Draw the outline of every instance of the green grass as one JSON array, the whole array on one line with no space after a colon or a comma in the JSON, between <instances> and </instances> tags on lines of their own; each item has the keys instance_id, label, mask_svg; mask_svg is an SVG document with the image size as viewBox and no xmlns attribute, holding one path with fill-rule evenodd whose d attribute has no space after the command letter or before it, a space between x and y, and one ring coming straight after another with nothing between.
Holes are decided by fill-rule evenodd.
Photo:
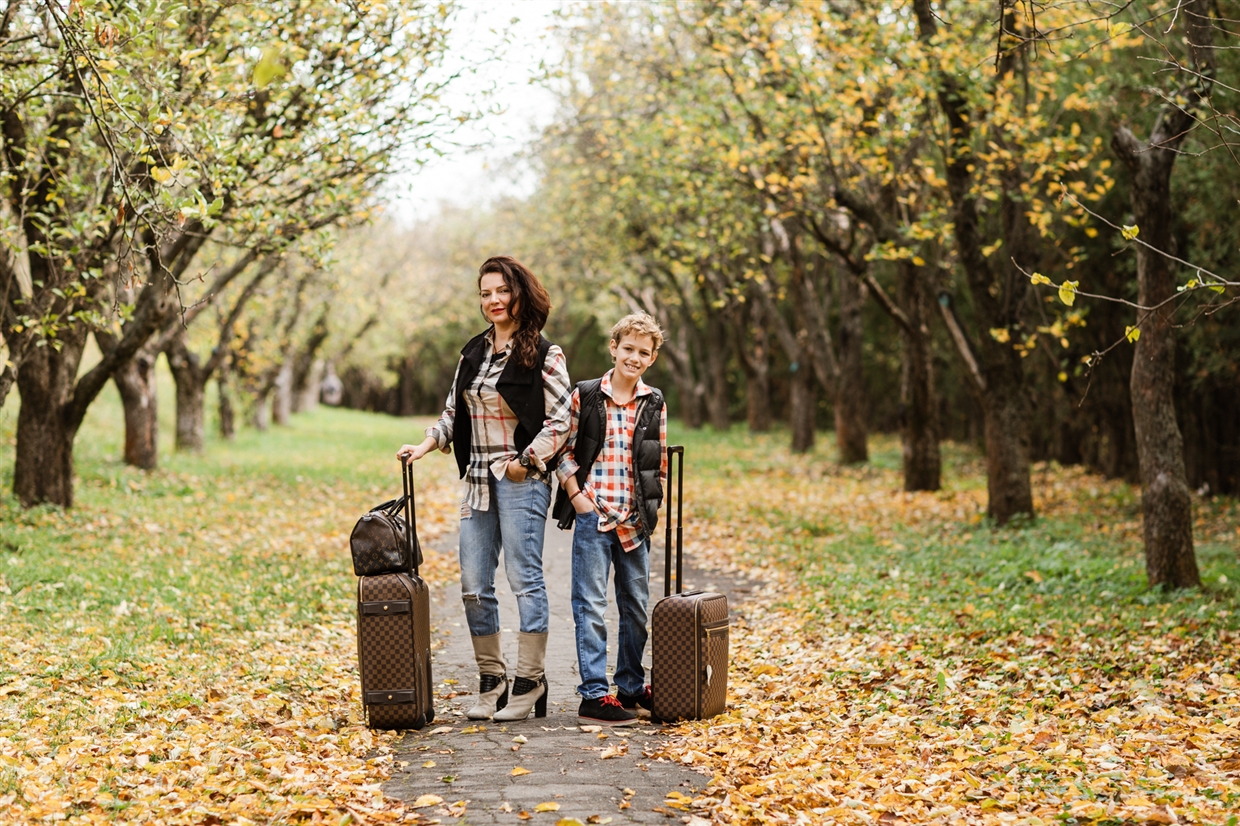
<instances>
[{"instance_id":1,"label":"green grass","mask_svg":"<svg viewBox=\"0 0 1240 826\"><path fill-rule=\"evenodd\" d=\"M1168 632L1197 639L1212 639L1219 630L1240 628L1240 502L1226 497L1196 500L1196 551L1204 587L1170 593L1147 587L1141 546L1139 489L1052 465L1038 465L1033 476L1035 494L1045 512L1031 520L1000 529L983 518L985 479L980 457L967 447L944 443L943 491L913 495L902 494L899 441L892 436L872 436L870 464L855 468L838 467L829 434L821 434L815 449L805 456L790 455L784 430L755 437L738 427L723 435L672 426L672 439L686 444L687 482L706 481L692 514L697 518L763 527L765 540L742 549L749 563L771 562L794 571L809 589L811 610L851 628L922 632L946 644L1042 630L1096 634Z\"/></svg>"},{"instance_id":2,"label":"green grass","mask_svg":"<svg viewBox=\"0 0 1240 826\"><path fill-rule=\"evenodd\" d=\"M291 425L262 432L243 427L234 442L222 441L211 431L203 455L174 453L171 377L160 371L160 467L150 473L125 466L120 460L124 426L119 400L111 384L92 407L75 444L76 506L65 513L51 506L22 509L11 494L17 401L15 393L0 412L0 442L8 456L0 467L0 615L16 615L33 628L116 628L105 649L91 653L83 662L97 668L135 659L144 639L194 645L204 626L254 630L275 621L305 623L350 612L352 578L345 538L357 514L398 490L395 447L422 429L409 420L327 408L294 416ZM321 547L324 534L337 537L334 547Z\"/></svg>"}]
</instances>

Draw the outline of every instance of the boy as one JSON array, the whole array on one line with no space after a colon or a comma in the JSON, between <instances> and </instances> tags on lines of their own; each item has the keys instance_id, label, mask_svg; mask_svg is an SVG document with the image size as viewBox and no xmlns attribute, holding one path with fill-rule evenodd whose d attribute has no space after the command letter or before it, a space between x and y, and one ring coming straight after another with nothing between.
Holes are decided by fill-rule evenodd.
<instances>
[{"instance_id":1,"label":"boy","mask_svg":"<svg viewBox=\"0 0 1240 826\"><path fill-rule=\"evenodd\" d=\"M634 313L623 318L612 328L609 347L615 366L601 378L579 383L572 394L568 443L556 471L561 487L554 511L560 528L574 527L572 558L572 600L581 683L576 690L582 698L578 718L595 724L630 725L637 719L634 709L652 707L641 659L647 640L650 539L656 527L666 473L666 411L662 393L642 382L642 376L655 360L664 337L656 321L645 313ZM613 566L619 616L619 643L615 674L618 695L611 696L607 679L606 584Z\"/></svg>"}]
</instances>

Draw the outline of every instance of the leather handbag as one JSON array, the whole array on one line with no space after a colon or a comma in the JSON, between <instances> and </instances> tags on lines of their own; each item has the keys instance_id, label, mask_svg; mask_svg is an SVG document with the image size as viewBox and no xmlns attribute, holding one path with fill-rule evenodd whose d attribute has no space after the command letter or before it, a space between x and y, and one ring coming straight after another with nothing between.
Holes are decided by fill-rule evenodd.
<instances>
[{"instance_id":1,"label":"leather handbag","mask_svg":"<svg viewBox=\"0 0 1240 826\"><path fill-rule=\"evenodd\" d=\"M355 576L374 576L393 573L412 573L423 561L422 551L417 537L412 467L402 461L402 480L404 487L404 496L383 503L373 508L357 522L350 536L350 544Z\"/></svg>"}]
</instances>

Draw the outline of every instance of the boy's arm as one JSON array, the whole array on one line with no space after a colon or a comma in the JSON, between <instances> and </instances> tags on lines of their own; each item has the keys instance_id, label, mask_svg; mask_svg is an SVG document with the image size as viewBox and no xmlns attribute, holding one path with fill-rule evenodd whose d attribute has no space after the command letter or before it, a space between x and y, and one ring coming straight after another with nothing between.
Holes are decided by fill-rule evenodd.
<instances>
[{"instance_id":1,"label":"boy's arm","mask_svg":"<svg viewBox=\"0 0 1240 826\"><path fill-rule=\"evenodd\" d=\"M578 435L581 411L581 402L579 390L575 388L571 396L569 426L565 447L561 455L555 471L561 487L568 496L571 503L579 494L589 502L591 507L595 507L595 494L588 480L584 486L579 486L576 477L580 467L575 458L575 448ZM578 507L574 504L574 511Z\"/></svg>"}]
</instances>

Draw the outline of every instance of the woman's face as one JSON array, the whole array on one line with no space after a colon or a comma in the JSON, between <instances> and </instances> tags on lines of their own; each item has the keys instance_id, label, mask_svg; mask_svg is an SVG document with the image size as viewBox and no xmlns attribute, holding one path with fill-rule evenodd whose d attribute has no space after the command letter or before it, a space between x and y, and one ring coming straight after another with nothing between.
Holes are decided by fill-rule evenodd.
<instances>
[{"instance_id":1,"label":"woman's face","mask_svg":"<svg viewBox=\"0 0 1240 826\"><path fill-rule=\"evenodd\" d=\"M512 296L512 292L500 273L486 273L481 278L479 284L479 291L481 311L488 321L500 327L513 322L508 313L508 309Z\"/></svg>"}]
</instances>

